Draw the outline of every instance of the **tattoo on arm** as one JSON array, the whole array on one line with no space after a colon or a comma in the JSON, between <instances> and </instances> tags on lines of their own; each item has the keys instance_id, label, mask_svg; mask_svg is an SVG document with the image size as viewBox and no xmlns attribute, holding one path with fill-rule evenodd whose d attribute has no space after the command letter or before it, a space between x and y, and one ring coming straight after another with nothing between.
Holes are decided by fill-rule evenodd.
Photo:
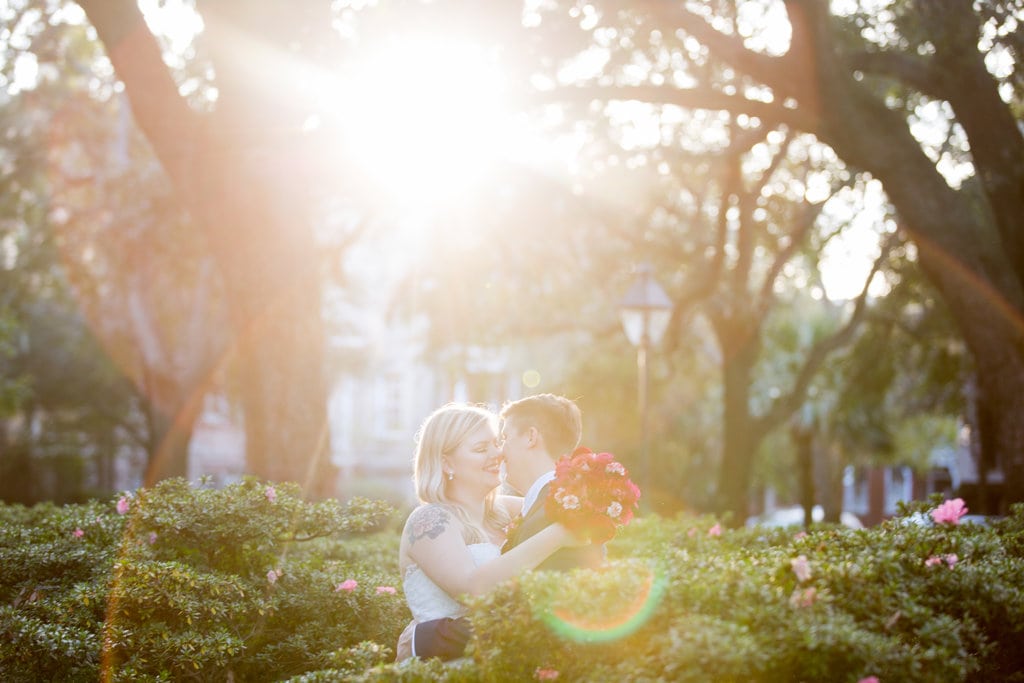
<instances>
[{"instance_id":1,"label":"tattoo on arm","mask_svg":"<svg viewBox=\"0 0 1024 683\"><path fill-rule=\"evenodd\" d=\"M440 507L431 505L415 512L409 523L408 538L410 545L425 537L434 539L444 532L451 521L450 513Z\"/></svg>"}]
</instances>

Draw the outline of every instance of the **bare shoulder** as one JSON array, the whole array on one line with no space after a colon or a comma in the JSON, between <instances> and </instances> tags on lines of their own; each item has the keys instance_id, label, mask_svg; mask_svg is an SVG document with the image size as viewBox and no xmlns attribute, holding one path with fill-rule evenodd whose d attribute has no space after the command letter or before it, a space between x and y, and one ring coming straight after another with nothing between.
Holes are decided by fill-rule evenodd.
<instances>
[{"instance_id":1,"label":"bare shoulder","mask_svg":"<svg viewBox=\"0 0 1024 683\"><path fill-rule=\"evenodd\" d=\"M447 530L458 523L451 511L444 506L436 504L427 504L416 508L410 515L405 526L405 534L409 544L413 544L422 539L435 539Z\"/></svg>"},{"instance_id":2,"label":"bare shoulder","mask_svg":"<svg viewBox=\"0 0 1024 683\"><path fill-rule=\"evenodd\" d=\"M523 501L523 497L512 495L498 495L495 500L495 504L505 510L510 517L514 517L520 514L522 510Z\"/></svg>"}]
</instances>

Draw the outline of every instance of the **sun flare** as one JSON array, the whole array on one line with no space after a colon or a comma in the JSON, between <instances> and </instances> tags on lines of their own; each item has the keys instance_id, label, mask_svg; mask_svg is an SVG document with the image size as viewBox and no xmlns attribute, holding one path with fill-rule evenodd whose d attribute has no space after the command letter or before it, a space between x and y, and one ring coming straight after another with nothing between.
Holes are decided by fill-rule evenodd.
<instances>
[{"instance_id":1,"label":"sun flare","mask_svg":"<svg viewBox=\"0 0 1024 683\"><path fill-rule=\"evenodd\" d=\"M351 64L342 77L336 106L347 153L363 174L398 200L441 202L467 192L515 147L523 137L523 120L507 100L507 80L492 55L482 46L443 40L437 37L413 39L406 37L389 41Z\"/></svg>"}]
</instances>

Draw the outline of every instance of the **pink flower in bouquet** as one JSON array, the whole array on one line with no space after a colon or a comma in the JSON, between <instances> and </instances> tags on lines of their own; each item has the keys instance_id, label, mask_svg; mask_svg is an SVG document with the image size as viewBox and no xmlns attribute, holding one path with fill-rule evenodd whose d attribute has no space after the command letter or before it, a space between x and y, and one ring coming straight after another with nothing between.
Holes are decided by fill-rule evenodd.
<instances>
[{"instance_id":1,"label":"pink flower in bouquet","mask_svg":"<svg viewBox=\"0 0 1024 683\"><path fill-rule=\"evenodd\" d=\"M572 494L567 494L563 493L559 498L559 502L562 508L566 510L576 510L580 508L580 502L578 497Z\"/></svg>"},{"instance_id":2,"label":"pink flower in bouquet","mask_svg":"<svg viewBox=\"0 0 1024 683\"><path fill-rule=\"evenodd\" d=\"M267 486L265 490L265 496L267 500L271 503L275 502L277 497L276 490L273 486Z\"/></svg>"},{"instance_id":3,"label":"pink flower in bouquet","mask_svg":"<svg viewBox=\"0 0 1024 683\"><path fill-rule=\"evenodd\" d=\"M560 673L558 670L547 668L542 668L538 667L534 673L535 678L542 681L549 680L555 680L559 677Z\"/></svg>"},{"instance_id":4,"label":"pink flower in bouquet","mask_svg":"<svg viewBox=\"0 0 1024 683\"><path fill-rule=\"evenodd\" d=\"M629 478L626 468L609 452L596 453L586 448L580 447L573 454L562 457L556 464L556 475L549 495L545 502L545 510L550 518L563 524L573 532L596 543L602 543L612 539L618 528L627 524L632 520L640 495L640 490Z\"/></svg>"},{"instance_id":5,"label":"pink flower in bouquet","mask_svg":"<svg viewBox=\"0 0 1024 683\"><path fill-rule=\"evenodd\" d=\"M130 502L127 496L123 496L116 502L116 510L118 514L123 515L129 511L130 507Z\"/></svg>"},{"instance_id":6,"label":"pink flower in bouquet","mask_svg":"<svg viewBox=\"0 0 1024 683\"><path fill-rule=\"evenodd\" d=\"M335 592L353 592L358 585L358 583L356 580L352 579L348 579L338 584L335 588Z\"/></svg>"},{"instance_id":7,"label":"pink flower in bouquet","mask_svg":"<svg viewBox=\"0 0 1024 683\"><path fill-rule=\"evenodd\" d=\"M935 523L940 524L959 524L961 518L966 514L968 510L962 498L956 498L951 500L946 501L930 512L931 516Z\"/></svg>"},{"instance_id":8,"label":"pink flower in bouquet","mask_svg":"<svg viewBox=\"0 0 1024 683\"><path fill-rule=\"evenodd\" d=\"M805 555L801 555L790 560L790 564L799 582L803 582L809 580L811 576L811 572L810 565Z\"/></svg>"},{"instance_id":9,"label":"pink flower in bouquet","mask_svg":"<svg viewBox=\"0 0 1024 683\"><path fill-rule=\"evenodd\" d=\"M391 586L377 586L376 590L377 594L396 594L396 589Z\"/></svg>"},{"instance_id":10,"label":"pink flower in bouquet","mask_svg":"<svg viewBox=\"0 0 1024 683\"><path fill-rule=\"evenodd\" d=\"M720 525L721 524L717 523L711 527L708 531L708 536L712 537L716 537L721 536L722 530Z\"/></svg>"}]
</instances>

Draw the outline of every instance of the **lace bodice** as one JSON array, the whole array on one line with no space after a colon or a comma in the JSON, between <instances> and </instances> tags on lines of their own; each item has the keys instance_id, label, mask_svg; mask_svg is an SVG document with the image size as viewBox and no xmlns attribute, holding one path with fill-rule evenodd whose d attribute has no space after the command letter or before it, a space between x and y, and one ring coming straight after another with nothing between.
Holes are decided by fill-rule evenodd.
<instances>
[{"instance_id":1,"label":"lace bodice","mask_svg":"<svg viewBox=\"0 0 1024 683\"><path fill-rule=\"evenodd\" d=\"M406 568L403 580L404 594L414 619L420 622L446 617L458 617L465 613L465 607L446 593L438 586L415 564L410 564ZM500 555L500 547L492 543L475 543L467 546L475 565L478 566Z\"/></svg>"}]
</instances>

